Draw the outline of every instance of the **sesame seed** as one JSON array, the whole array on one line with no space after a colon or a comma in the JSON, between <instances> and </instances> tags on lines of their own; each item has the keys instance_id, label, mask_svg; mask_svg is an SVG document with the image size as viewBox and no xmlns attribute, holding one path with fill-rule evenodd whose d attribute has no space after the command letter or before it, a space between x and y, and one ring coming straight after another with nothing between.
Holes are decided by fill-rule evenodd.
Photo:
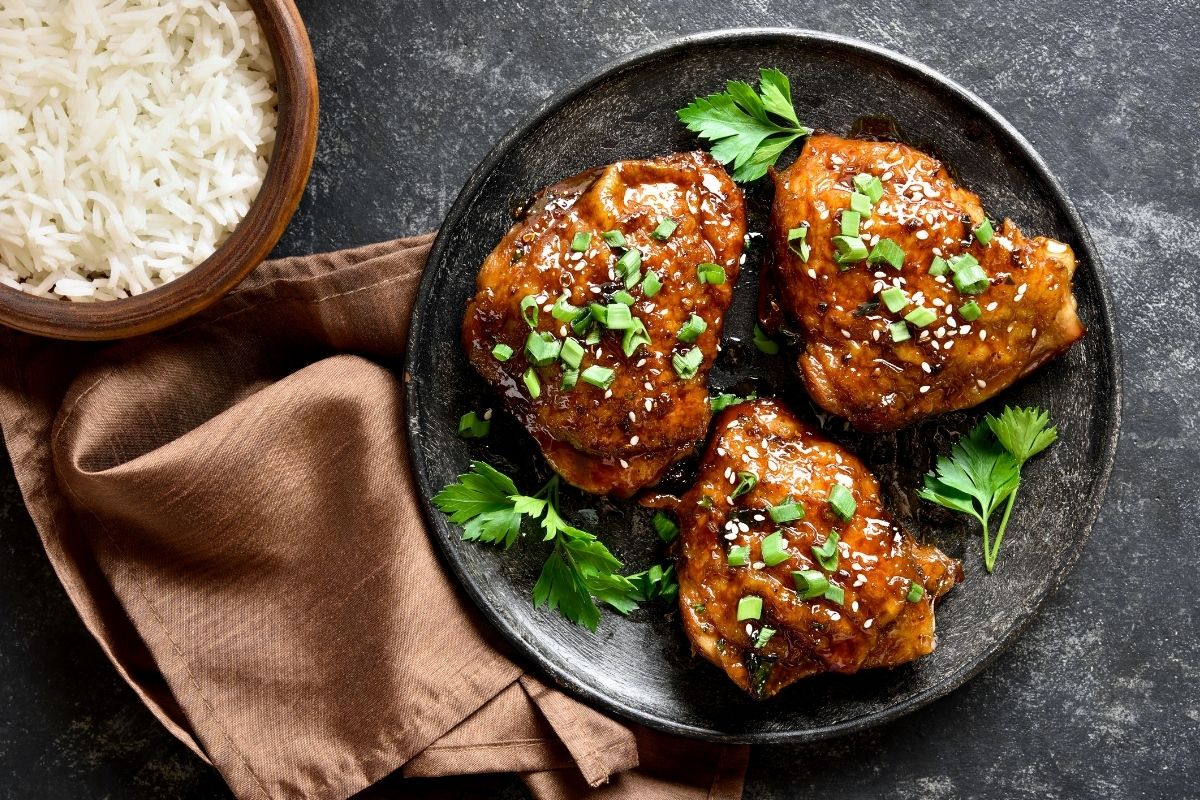
<instances>
[{"instance_id":1,"label":"sesame seed","mask_svg":"<svg viewBox=\"0 0 1200 800\"><path fill-rule=\"evenodd\" d=\"M967 324L962 324L959 329L959 334L964 336L969 334L971 330L971 325Z\"/></svg>"},{"instance_id":2,"label":"sesame seed","mask_svg":"<svg viewBox=\"0 0 1200 800\"><path fill-rule=\"evenodd\" d=\"M874 341L879 341L880 337L880 331L877 329L872 329L872 337Z\"/></svg>"},{"instance_id":3,"label":"sesame seed","mask_svg":"<svg viewBox=\"0 0 1200 800\"><path fill-rule=\"evenodd\" d=\"M636 422L636 414L634 411L630 411L628 415L630 420Z\"/></svg>"},{"instance_id":4,"label":"sesame seed","mask_svg":"<svg viewBox=\"0 0 1200 800\"><path fill-rule=\"evenodd\" d=\"M886 273L882 272L883 271L880 271L873 273L873 277L878 278L887 278Z\"/></svg>"},{"instance_id":5,"label":"sesame seed","mask_svg":"<svg viewBox=\"0 0 1200 800\"><path fill-rule=\"evenodd\" d=\"M951 316L947 316L947 324L950 328L954 328L958 327L957 320Z\"/></svg>"},{"instance_id":6,"label":"sesame seed","mask_svg":"<svg viewBox=\"0 0 1200 800\"><path fill-rule=\"evenodd\" d=\"M725 534L724 538L729 541L733 541L736 540L737 536L736 532L733 532Z\"/></svg>"},{"instance_id":7,"label":"sesame seed","mask_svg":"<svg viewBox=\"0 0 1200 800\"><path fill-rule=\"evenodd\" d=\"M817 274L814 268L809 268L807 271L808 276L812 279L817 279Z\"/></svg>"},{"instance_id":8,"label":"sesame seed","mask_svg":"<svg viewBox=\"0 0 1200 800\"><path fill-rule=\"evenodd\" d=\"M923 230L919 230L915 233L915 237L919 240L923 240L927 239L929 235L927 231Z\"/></svg>"},{"instance_id":9,"label":"sesame seed","mask_svg":"<svg viewBox=\"0 0 1200 800\"><path fill-rule=\"evenodd\" d=\"M653 399L647 398L644 403L644 407L647 412L651 411L653 404Z\"/></svg>"},{"instance_id":10,"label":"sesame seed","mask_svg":"<svg viewBox=\"0 0 1200 800\"><path fill-rule=\"evenodd\" d=\"M717 454L722 457L726 456L726 452L724 448L718 447L716 450Z\"/></svg>"},{"instance_id":11,"label":"sesame seed","mask_svg":"<svg viewBox=\"0 0 1200 800\"><path fill-rule=\"evenodd\" d=\"M982 379L977 379L976 381L977 387L984 390L987 386L987 382Z\"/></svg>"},{"instance_id":12,"label":"sesame seed","mask_svg":"<svg viewBox=\"0 0 1200 800\"><path fill-rule=\"evenodd\" d=\"M931 373L931 368L928 362L921 362L921 369L927 374Z\"/></svg>"},{"instance_id":13,"label":"sesame seed","mask_svg":"<svg viewBox=\"0 0 1200 800\"><path fill-rule=\"evenodd\" d=\"M737 525L739 530L743 533L749 533L749 527L746 523L742 522L738 522Z\"/></svg>"},{"instance_id":14,"label":"sesame seed","mask_svg":"<svg viewBox=\"0 0 1200 800\"><path fill-rule=\"evenodd\" d=\"M982 340L986 340L987 334L987 330L985 329L980 329L979 334L979 338Z\"/></svg>"},{"instance_id":15,"label":"sesame seed","mask_svg":"<svg viewBox=\"0 0 1200 800\"><path fill-rule=\"evenodd\" d=\"M747 622L745 628L747 636L753 636L753 628L752 623Z\"/></svg>"},{"instance_id":16,"label":"sesame seed","mask_svg":"<svg viewBox=\"0 0 1200 800\"><path fill-rule=\"evenodd\" d=\"M955 342L952 339L945 342L945 346L944 349L948 351L949 350L953 347Z\"/></svg>"},{"instance_id":17,"label":"sesame seed","mask_svg":"<svg viewBox=\"0 0 1200 800\"><path fill-rule=\"evenodd\" d=\"M606 389L605 396L606 400L611 398L613 393L611 389L607 390Z\"/></svg>"},{"instance_id":18,"label":"sesame seed","mask_svg":"<svg viewBox=\"0 0 1200 800\"><path fill-rule=\"evenodd\" d=\"M944 284L946 283L946 279L943 275L939 275L934 277L934 279L937 283Z\"/></svg>"},{"instance_id":19,"label":"sesame seed","mask_svg":"<svg viewBox=\"0 0 1200 800\"><path fill-rule=\"evenodd\" d=\"M863 625L864 629L868 629L872 626L873 622L873 618L870 618L865 621Z\"/></svg>"},{"instance_id":20,"label":"sesame seed","mask_svg":"<svg viewBox=\"0 0 1200 800\"><path fill-rule=\"evenodd\" d=\"M629 445L633 446L637 445L639 441L639 436L635 435L630 438Z\"/></svg>"},{"instance_id":21,"label":"sesame seed","mask_svg":"<svg viewBox=\"0 0 1200 800\"><path fill-rule=\"evenodd\" d=\"M940 298L934 298L931 303L936 307L941 307L945 306L945 301Z\"/></svg>"},{"instance_id":22,"label":"sesame seed","mask_svg":"<svg viewBox=\"0 0 1200 800\"><path fill-rule=\"evenodd\" d=\"M1031 338L1036 338L1038 330L1035 326L1031 331Z\"/></svg>"},{"instance_id":23,"label":"sesame seed","mask_svg":"<svg viewBox=\"0 0 1200 800\"><path fill-rule=\"evenodd\" d=\"M857 612L859 608L859 604L857 600L853 601L852 600L851 609L852 611Z\"/></svg>"},{"instance_id":24,"label":"sesame seed","mask_svg":"<svg viewBox=\"0 0 1200 800\"><path fill-rule=\"evenodd\" d=\"M930 389L929 385L924 385L920 387L919 391L922 395L923 394L927 393Z\"/></svg>"},{"instance_id":25,"label":"sesame seed","mask_svg":"<svg viewBox=\"0 0 1200 800\"><path fill-rule=\"evenodd\" d=\"M994 301L985 306L986 310L990 312L995 311L998 306L998 302Z\"/></svg>"},{"instance_id":26,"label":"sesame seed","mask_svg":"<svg viewBox=\"0 0 1200 800\"><path fill-rule=\"evenodd\" d=\"M837 612L831 611L828 616L833 621L838 621L841 619L841 615Z\"/></svg>"},{"instance_id":27,"label":"sesame seed","mask_svg":"<svg viewBox=\"0 0 1200 800\"><path fill-rule=\"evenodd\" d=\"M843 336L847 339L851 339L852 337L851 333L845 329L841 329L841 332Z\"/></svg>"},{"instance_id":28,"label":"sesame seed","mask_svg":"<svg viewBox=\"0 0 1200 800\"><path fill-rule=\"evenodd\" d=\"M620 466L624 469L628 469L628 462L623 459L619 459Z\"/></svg>"},{"instance_id":29,"label":"sesame seed","mask_svg":"<svg viewBox=\"0 0 1200 800\"><path fill-rule=\"evenodd\" d=\"M765 521L765 517L763 515L759 514L755 514L754 516L753 514L753 520L757 522L761 522Z\"/></svg>"},{"instance_id":30,"label":"sesame seed","mask_svg":"<svg viewBox=\"0 0 1200 800\"><path fill-rule=\"evenodd\" d=\"M653 385L651 382L647 381L643 383L644 387L647 391L652 391L653 389Z\"/></svg>"},{"instance_id":31,"label":"sesame seed","mask_svg":"<svg viewBox=\"0 0 1200 800\"><path fill-rule=\"evenodd\" d=\"M485 420L491 420L493 413L493 409L489 408L484 411L483 418Z\"/></svg>"},{"instance_id":32,"label":"sesame seed","mask_svg":"<svg viewBox=\"0 0 1200 800\"><path fill-rule=\"evenodd\" d=\"M640 368L644 366L646 364L646 360L647 359L643 358L636 363L636 367Z\"/></svg>"},{"instance_id":33,"label":"sesame seed","mask_svg":"<svg viewBox=\"0 0 1200 800\"><path fill-rule=\"evenodd\" d=\"M762 570L765 566L765 562L759 561L755 561L752 565L753 569L758 570Z\"/></svg>"}]
</instances>

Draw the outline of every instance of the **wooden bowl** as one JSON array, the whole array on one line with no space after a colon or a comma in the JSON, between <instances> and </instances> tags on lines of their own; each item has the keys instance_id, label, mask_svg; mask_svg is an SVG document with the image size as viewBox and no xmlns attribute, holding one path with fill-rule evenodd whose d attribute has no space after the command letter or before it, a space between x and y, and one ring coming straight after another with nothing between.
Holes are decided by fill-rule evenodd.
<instances>
[{"instance_id":1,"label":"wooden bowl","mask_svg":"<svg viewBox=\"0 0 1200 800\"><path fill-rule=\"evenodd\" d=\"M158 330L187 318L220 299L266 258L281 236L298 205L310 171L316 147L318 122L318 93L314 57L303 22L292 0L250 0L273 56L278 101L276 138L265 180L246 217L211 256L180 277L160 287L130 298L88 303L34 296L0 284L0 323L33 334L69 340L103 340L127 337Z\"/></svg>"}]
</instances>

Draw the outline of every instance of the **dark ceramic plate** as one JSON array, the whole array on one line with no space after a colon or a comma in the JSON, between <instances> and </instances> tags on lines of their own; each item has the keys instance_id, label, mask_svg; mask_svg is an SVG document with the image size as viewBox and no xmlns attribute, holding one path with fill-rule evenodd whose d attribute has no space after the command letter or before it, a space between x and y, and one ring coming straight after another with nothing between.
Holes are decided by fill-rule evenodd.
<instances>
[{"instance_id":1,"label":"dark ceramic plate","mask_svg":"<svg viewBox=\"0 0 1200 800\"><path fill-rule=\"evenodd\" d=\"M520 652L568 691L612 712L662 730L713 740L757 742L814 739L868 727L924 705L964 683L1015 638L1075 562L1100 506L1114 454L1119 418L1119 363L1098 256L1078 215L1030 144L980 98L918 63L856 41L811 32L756 29L691 36L633 55L552 100L496 145L462 190L433 247L413 319L407 367L408 441L431 532L470 598ZM886 501L901 521L964 562L966 578L938 607L939 646L933 654L903 668L810 679L765 702L750 701L716 668L691 654L673 605L650 605L625 618L607 611L594 635L531 603L530 594L547 550L535 536L507 551L460 541L460 531L427 501L475 459L485 459L511 474L524 491L538 487L549 475L530 437L505 413L497 413L489 439L466 442L455 435L461 413L500 405L469 366L460 345L460 321L480 264L513 222L511 210L539 189L593 165L697 148L698 142L676 121L674 112L696 96L721 90L728 79L756 80L759 67L777 67L790 76L798 114L810 126L846 133L864 117L887 115L909 143L934 151L979 195L993 218L1010 217L1029 234L1046 234L1071 244L1080 260L1074 288L1089 335L1065 355L983 408L951 415L892 436L863 437L827 421L829 433L860 454L884 483ZM913 493L937 450L945 451L949 439L1006 402L1046 407L1060 430L1060 442L1030 464L996 574L983 574L980 539L962 520L917 501ZM751 249L727 322L723 354L712 376L713 390L756 386L760 394L776 394L809 419L816 417L785 356L764 357L745 342L752 325L761 245ZM630 569L641 569L665 558L645 512L629 503L616 503L570 490L563 493L567 516L600 535ZM771 197L767 180L748 190L751 231L763 231ZM686 481L687 464L675 478Z\"/></svg>"}]
</instances>

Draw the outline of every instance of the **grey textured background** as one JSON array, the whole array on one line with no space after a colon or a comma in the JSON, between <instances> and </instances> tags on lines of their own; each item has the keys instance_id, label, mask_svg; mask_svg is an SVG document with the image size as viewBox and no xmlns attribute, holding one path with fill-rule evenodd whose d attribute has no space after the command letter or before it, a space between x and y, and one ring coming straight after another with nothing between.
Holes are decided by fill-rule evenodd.
<instances>
[{"instance_id":1,"label":"grey textured background","mask_svg":"<svg viewBox=\"0 0 1200 800\"><path fill-rule=\"evenodd\" d=\"M664 4L615 0L547 5L535 2L419 2L303 0L300 4L316 49L323 104L321 145L306 197L279 250L282 255L348 246L435 228L466 176L498 137L547 96L620 54L680 33L723 27L785 25L853 35L923 61L982 95L1028 137L1060 178L1098 241L1113 291L1125 358L1125 418L1117 464L1101 517L1075 571L1018 644L966 687L920 712L866 734L802 747L758 748L753 755L746 798L869 798L1200 797L1200 645L1194 592L1200 543L1196 375L1200 296L1194 220L1200 205L1200 12L1193 4L1169 1L940 3L863 0L850 4L699 0ZM78 621L48 566L7 465L0 475L0 798L227 798L219 777L165 733L117 676ZM503 778L462 781L463 797L523 797L514 780Z\"/></svg>"}]
</instances>

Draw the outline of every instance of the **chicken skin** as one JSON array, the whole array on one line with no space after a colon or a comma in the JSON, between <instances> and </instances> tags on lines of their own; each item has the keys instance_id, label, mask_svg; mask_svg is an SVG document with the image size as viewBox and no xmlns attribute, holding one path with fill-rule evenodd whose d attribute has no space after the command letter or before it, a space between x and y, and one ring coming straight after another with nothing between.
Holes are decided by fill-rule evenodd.
<instances>
[{"instance_id":1,"label":"chicken skin","mask_svg":"<svg viewBox=\"0 0 1200 800\"><path fill-rule=\"evenodd\" d=\"M798 367L809 394L821 407L865 432L894 431L934 414L976 406L1061 353L1084 334L1071 288L1076 259L1068 245L1042 237L1028 239L1008 219L994 233L977 196L956 184L943 165L929 155L902 144L817 134L808 139L797 162L774 176L776 190L771 227L773 268L760 306L765 312L772 303L796 324L804 343Z\"/></svg>"},{"instance_id":2,"label":"chicken skin","mask_svg":"<svg viewBox=\"0 0 1200 800\"><path fill-rule=\"evenodd\" d=\"M570 483L589 492L626 497L655 482L674 461L694 451L705 435L710 418L707 381L738 275L746 228L743 195L721 166L705 152L692 152L592 169L544 189L483 263L463 324L463 344L471 363L531 433L552 467Z\"/></svg>"},{"instance_id":3,"label":"chicken skin","mask_svg":"<svg viewBox=\"0 0 1200 800\"><path fill-rule=\"evenodd\" d=\"M738 686L757 698L768 698L799 679L823 672L852 673L865 668L897 666L931 652L935 646L934 602L961 580L961 565L932 546L919 543L895 524L881 505L877 481L856 457L806 426L777 401L762 399L731 406L717 418L714 434L703 457L697 482L678 503L681 551L677 571L681 612L687 634L698 652L725 671Z\"/></svg>"}]
</instances>

